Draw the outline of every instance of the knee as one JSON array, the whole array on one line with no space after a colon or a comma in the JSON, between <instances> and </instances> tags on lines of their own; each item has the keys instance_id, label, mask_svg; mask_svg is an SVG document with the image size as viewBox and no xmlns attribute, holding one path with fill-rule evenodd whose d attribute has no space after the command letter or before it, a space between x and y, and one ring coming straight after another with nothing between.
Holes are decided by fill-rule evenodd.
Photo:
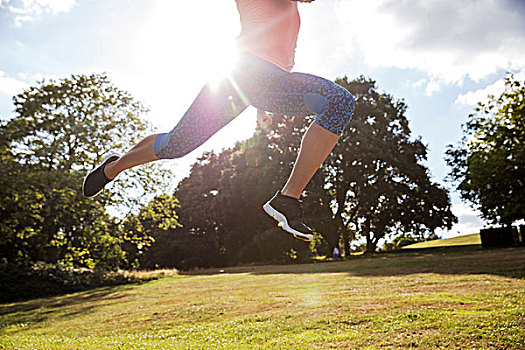
<instances>
[{"instance_id":1,"label":"knee","mask_svg":"<svg viewBox=\"0 0 525 350\"><path fill-rule=\"evenodd\" d=\"M187 151L178 143L173 140L174 135L171 133L161 133L157 135L154 144L154 152L156 156L160 159L171 159L180 158L184 156L190 152Z\"/></svg>"},{"instance_id":2,"label":"knee","mask_svg":"<svg viewBox=\"0 0 525 350\"><path fill-rule=\"evenodd\" d=\"M353 115L355 108L355 99L349 91L342 87L341 86L338 93L335 97L334 106L335 104L335 113L337 116L338 124L343 128L349 123Z\"/></svg>"},{"instance_id":3,"label":"knee","mask_svg":"<svg viewBox=\"0 0 525 350\"><path fill-rule=\"evenodd\" d=\"M334 106L331 117L330 123L328 125L328 130L338 135L342 135L343 131L348 124L351 120L355 109L355 99L351 93L347 90L340 86L339 92L333 97L334 99L332 102Z\"/></svg>"}]
</instances>

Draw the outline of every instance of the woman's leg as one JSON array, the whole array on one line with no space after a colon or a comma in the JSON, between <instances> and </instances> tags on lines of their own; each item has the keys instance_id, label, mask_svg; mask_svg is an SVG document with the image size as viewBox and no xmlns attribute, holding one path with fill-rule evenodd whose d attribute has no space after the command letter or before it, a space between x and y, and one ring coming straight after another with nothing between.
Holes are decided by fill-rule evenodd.
<instances>
[{"instance_id":1,"label":"woman's leg","mask_svg":"<svg viewBox=\"0 0 525 350\"><path fill-rule=\"evenodd\" d=\"M299 73L286 73L281 71L277 76L270 76L265 93L252 99L253 106L275 113L298 116L307 115L318 115L303 137L300 149L292 172L281 192L284 195L298 199L305 187L339 140L344 128L350 120L355 106L354 98L347 90L332 82L314 75Z\"/></svg>"},{"instance_id":2,"label":"woman's leg","mask_svg":"<svg viewBox=\"0 0 525 350\"><path fill-rule=\"evenodd\" d=\"M238 97L230 81L226 78L218 87L212 88L205 86L178 124L170 133L149 135L116 161L107 164L104 169L104 173L109 179L113 179L121 172L132 167L161 159L168 159L179 158L189 153L201 145L219 130L241 113L246 107L242 100Z\"/></svg>"},{"instance_id":3,"label":"woman's leg","mask_svg":"<svg viewBox=\"0 0 525 350\"><path fill-rule=\"evenodd\" d=\"M263 206L264 210L279 223L280 227L297 238L309 241L313 239L313 231L305 224L298 199L307 184L329 154L339 139L353 112L355 104L353 96L345 89L338 85L325 79L311 75L298 73L287 73L277 68L266 68L274 73L267 72L258 79L262 93L249 96L254 107L275 113L296 116L317 115L316 119L305 134L293 169L283 189L279 192Z\"/></svg>"},{"instance_id":4,"label":"woman's leg","mask_svg":"<svg viewBox=\"0 0 525 350\"><path fill-rule=\"evenodd\" d=\"M91 197L95 196L122 171L138 165L161 159L179 158L189 153L205 142L214 134L232 120L246 108L245 102L237 95L236 90L227 78L215 89L206 85L174 129L168 133L150 135L136 145L123 156L110 155L98 166L89 172L84 180L82 188L85 197Z\"/></svg>"},{"instance_id":5,"label":"woman's leg","mask_svg":"<svg viewBox=\"0 0 525 350\"><path fill-rule=\"evenodd\" d=\"M303 138L296 162L285 186L271 199L267 203L263 205L263 209L278 222L281 228L295 237L310 242L313 238L313 230L306 225L300 208L299 197L311 178L329 154L339 139L339 135L333 133L314 122L310 126Z\"/></svg>"},{"instance_id":6,"label":"woman's leg","mask_svg":"<svg viewBox=\"0 0 525 350\"><path fill-rule=\"evenodd\" d=\"M330 153L333 148L339 140L340 136L333 133L322 127L318 124L314 122L310 126L306 133L304 134L299 152L293 169L285 185L281 191L283 195L299 199L302 192L310 180Z\"/></svg>"},{"instance_id":7,"label":"woman's leg","mask_svg":"<svg viewBox=\"0 0 525 350\"><path fill-rule=\"evenodd\" d=\"M155 140L158 134L148 136L137 144L125 154L117 160L107 164L103 169L104 173L108 179L113 179L121 172L132 167L154 161L159 160L154 151L154 146Z\"/></svg>"}]
</instances>

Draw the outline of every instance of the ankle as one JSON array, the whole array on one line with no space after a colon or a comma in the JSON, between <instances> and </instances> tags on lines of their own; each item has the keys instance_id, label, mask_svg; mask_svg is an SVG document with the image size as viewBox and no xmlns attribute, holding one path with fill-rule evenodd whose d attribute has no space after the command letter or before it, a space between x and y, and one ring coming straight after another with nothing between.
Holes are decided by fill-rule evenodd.
<instances>
[{"instance_id":1,"label":"ankle","mask_svg":"<svg viewBox=\"0 0 525 350\"><path fill-rule=\"evenodd\" d=\"M109 179L112 180L119 174L114 172L113 166L116 164L117 160L116 160L109 163L104 166L103 171L104 175Z\"/></svg>"},{"instance_id":2,"label":"ankle","mask_svg":"<svg viewBox=\"0 0 525 350\"><path fill-rule=\"evenodd\" d=\"M293 198L297 200L299 200L300 196L300 194L298 195L291 192L286 189L282 189L280 192L280 194L284 196Z\"/></svg>"}]
</instances>

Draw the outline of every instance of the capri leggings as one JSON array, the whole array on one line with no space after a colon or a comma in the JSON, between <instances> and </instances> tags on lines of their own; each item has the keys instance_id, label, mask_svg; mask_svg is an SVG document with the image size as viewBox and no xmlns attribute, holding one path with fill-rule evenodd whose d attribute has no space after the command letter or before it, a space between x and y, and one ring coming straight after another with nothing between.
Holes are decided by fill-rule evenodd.
<instances>
[{"instance_id":1,"label":"capri leggings","mask_svg":"<svg viewBox=\"0 0 525 350\"><path fill-rule=\"evenodd\" d=\"M269 62L247 53L242 53L237 66L229 78L225 79L217 86L206 85L173 130L168 133L159 134L155 140L154 151L158 158L163 159L179 158L193 151L236 117L250 105L272 113L293 116L302 116L317 115L315 122L329 131L340 136L351 118L355 107L354 98L347 90L331 81L309 74L287 72Z\"/></svg>"}]
</instances>

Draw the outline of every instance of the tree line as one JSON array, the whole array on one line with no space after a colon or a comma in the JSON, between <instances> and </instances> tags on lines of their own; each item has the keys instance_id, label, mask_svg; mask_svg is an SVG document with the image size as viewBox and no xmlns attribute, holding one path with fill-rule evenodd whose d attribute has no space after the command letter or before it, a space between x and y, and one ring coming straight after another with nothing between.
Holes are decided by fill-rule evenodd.
<instances>
[{"instance_id":1,"label":"tree line","mask_svg":"<svg viewBox=\"0 0 525 350\"><path fill-rule=\"evenodd\" d=\"M0 127L1 197L0 259L7 264L42 261L63 263L91 268L136 268L175 267L184 268L308 260L313 254L327 255L339 244L348 255L356 244L365 243L367 253L376 251L380 243L399 242L401 238L422 240L434 237L436 228L449 227L457 220L451 211L449 195L442 186L432 181L425 163L427 150L421 139L412 136L405 114L407 107L404 102L378 90L375 82L367 77L337 79L337 83L351 91L356 99L356 112L337 146L306 188L303 197L303 206L308 222L316 231L314 242L308 245L283 233L261 209L261 205L282 187L293 165L302 135L312 119L278 115L269 130L257 130L252 137L220 152L205 152L193 165L189 175L178 184L174 191L169 190L169 173L156 165L147 165L128 171L110 186L109 190L92 199L83 198L80 189L85 171L97 164L108 149L124 151L153 129L141 117L148 110L128 93L115 87L106 75L78 75L56 81L44 81L14 97L15 116ZM452 166L465 166L465 154L450 148L449 158ZM523 218L523 208L517 208L513 218ZM523 170L523 158L517 158L518 173ZM470 172L458 170L456 180ZM523 144L523 130L515 142ZM520 84L517 94L523 97L523 88Z\"/></svg>"}]
</instances>

